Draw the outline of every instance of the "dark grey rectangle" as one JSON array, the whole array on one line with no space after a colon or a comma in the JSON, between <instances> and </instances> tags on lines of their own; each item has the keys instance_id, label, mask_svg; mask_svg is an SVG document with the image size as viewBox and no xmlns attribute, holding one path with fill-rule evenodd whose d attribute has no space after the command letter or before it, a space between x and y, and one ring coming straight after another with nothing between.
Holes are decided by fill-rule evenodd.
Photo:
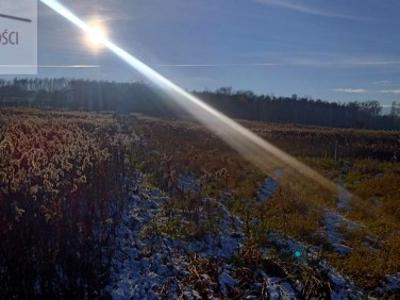
<instances>
[{"instance_id":1,"label":"dark grey rectangle","mask_svg":"<svg viewBox=\"0 0 400 300\"><path fill-rule=\"evenodd\" d=\"M0 18L5 18L19 21L31 23L32 21L32 20L25 18L18 17L9 15L1 14L0 13Z\"/></svg>"}]
</instances>

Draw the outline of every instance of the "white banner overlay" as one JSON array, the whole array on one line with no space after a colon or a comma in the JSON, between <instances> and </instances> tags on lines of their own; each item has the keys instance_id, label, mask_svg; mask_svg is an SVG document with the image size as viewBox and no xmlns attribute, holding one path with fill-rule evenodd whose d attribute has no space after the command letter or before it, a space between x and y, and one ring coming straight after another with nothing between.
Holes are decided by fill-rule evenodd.
<instances>
[{"instance_id":1,"label":"white banner overlay","mask_svg":"<svg viewBox=\"0 0 400 300\"><path fill-rule=\"evenodd\" d=\"M0 75L10 75L37 74L37 0L0 0Z\"/></svg>"}]
</instances>

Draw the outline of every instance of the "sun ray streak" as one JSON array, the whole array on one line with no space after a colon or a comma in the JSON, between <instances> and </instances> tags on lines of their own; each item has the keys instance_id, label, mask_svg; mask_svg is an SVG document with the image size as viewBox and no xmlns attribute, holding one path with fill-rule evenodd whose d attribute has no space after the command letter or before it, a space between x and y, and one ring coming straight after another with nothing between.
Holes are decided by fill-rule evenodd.
<instances>
[{"instance_id":1,"label":"sun ray streak","mask_svg":"<svg viewBox=\"0 0 400 300\"><path fill-rule=\"evenodd\" d=\"M277 167L284 167L293 174L300 174L326 188L333 192L336 192L336 185L317 172L263 139L254 133L186 91L117 45L105 36L99 36L98 41L128 64L150 80L156 85L171 95L176 102L196 118L215 134L256 166L265 171L271 172L271 164ZM90 35L95 33L91 27L83 21L67 8L55 0L40 0L46 5L81 29L83 32Z\"/></svg>"}]
</instances>

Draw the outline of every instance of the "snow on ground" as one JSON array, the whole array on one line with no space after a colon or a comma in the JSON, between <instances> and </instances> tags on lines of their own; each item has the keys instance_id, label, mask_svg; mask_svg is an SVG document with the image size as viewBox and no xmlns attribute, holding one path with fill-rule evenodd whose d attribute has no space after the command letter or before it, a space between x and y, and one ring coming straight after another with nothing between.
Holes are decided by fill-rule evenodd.
<instances>
[{"instance_id":1,"label":"snow on ground","mask_svg":"<svg viewBox=\"0 0 400 300\"><path fill-rule=\"evenodd\" d=\"M350 231L356 230L358 228L363 227L363 225L354 221L347 219L342 213L327 209L326 208L324 216L324 222L323 233L327 240L336 252L342 255L348 254L353 250L346 243L342 234L341 230ZM347 212L351 211L351 194L342 184L338 184L338 189L337 208L342 211ZM369 236L365 238L364 244L369 247L373 250L379 248L379 243L375 237Z\"/></svg>"},{"instance_id":2,"label":"snow on ground","mask_svg":"<svg viewBox=\"0 0 400 300\"><path fill-rule=\"evenodd\" d=\"M198 292L192 289L182 286L182 281L189 273L188 269L190 256L195 253L203 256L223 259L229 258L236 253L242 244L243 236L242 232L227 232L228 228L221 228L221 234L215 235L207 234L199 240L187 241L174 240L161 234L144 234L144 229L153 222L167 198L163 196L158 189L144 190L140 188L140 178L138 183L133 187L128 206L123 216L122 221L117 230L117 244L112 266L110 283L106 289L113 299L157 299L163 296L170 298L176 298L180 295L184 295L186 299L201 299ZM237 222L222 204L220 206L224 214L222 225L228 227L231 222ZM235 280L230 280L226 273L222 272L220 278L222 291L233 284Z\"/></svg>"},{"instance_id":3,"label":"snow on ground","mask_svg":"<svg viewBox=\"0 0 400 300\"><path fill-rule=\"evenodd\" d=\"M392 275L388 275L381 283L379 287L375 290L375 293L379 295L400 295L400 273L399 273Z\"/></svg>"},{"instance_id":4,"label":"snow on ground","mask_svg":"<svg viewBox=\"0 0 400 300\"><path fill-rule=\"evenodd\" d=\"M297 258L301 261L304 261L317 259L320 251L320 247L306 245L294 239L289 238L285 238L280 234L276 232L270 232L268 235L268 241L272 243L277 246L280 250L289 255Z\"/></svg>"},{"instance_id":5,"label":"snow on ground","mask_svg":"<svg viewBox=\"0 0 400 300\"><path fill-rule=\"evenodd\" d=\"M332 291L331 296L331 300L352 299L365 299L365 296L362 290L356 286L350 279L345 277L340 274L324 260L320 259L318 254L320 250L318 247L310 246L290 238L285 238L277 233L270 233L268 236L268 240L283 251L299 260L299 262L307 264L310 263L317 263L317 267L319 271L327 276L331 284Z\"/></svg>"},{"instance_id":6,"label":"snow on ground","mask_svg":"<svg viewBox=\"0 0 400 300\"><path fill-rule=\"evenodd\" d=\"M233 288L240 283L239 282L239 281L231 276L230 272L229 271L224 269L221 273L218 278L219 286L220 284L222 294L227 297L229 294L229 290Z\"/></svg>"},{"instance_id":7,"label":"snow on ground","mask_svg":"<svg viewBox=\"0 0 400 300\"><path fill-rule=\"evenodd\" d=\"M116 251L114 255L110 283L106 289L114 299L157 299L164 286L169 285L169 296L173 296L177 295L179 287L178 280L184 276L184 272L186 261L180 257L178 253L171 253L163 238L151 239L141 238L141 230L144 224L150 221L159 208L160 204L163 200L161 196L156 197L148 193L131 195L129 205L122 218L122 221L116 232L117 240Z\"/></svg>"},{"instance_id":8,"label":"snow on ground","mask_svg":"<svg viewBox=\"0 0 400 300\"><path fill-rule=\"evenodd\" d=\"M337 208L343 210L347 212L351 210L351 195L344 185L340 184L338 184L338 195Z\"/></svg>"},{"instance_id":9,"label":"snow on ground","mask_svg":"<svg viewBox=\"0 0 400 300\"><path fill-rule=\"evenodd\" d=\"M167 200L158 189L141 189L139 177L137 183L132 186L129 204L116 231L117 243L112 265L110 282L106 289L113 299L158 299L162 297L175 298L181 296L185 299L201 299L199 291L183 283L190 273L190 261L194 253L205 258L211 258L219 262L220 268L217 283L220 294L227 296L230 290L239 284L239 280L232 275L234 268L229 262L230 258L237 253L243 245L244 239L241 219L231 215L228 209L221 203L211 199L207 201L215 201L222 216L221 227L218 234L207 234L196 240L185 241L173 239L161 234L148 234L144 229L156 221L162 206ZM265 295L274 300L285 299L296 299L294 288L284 279L270 276L263 274L262 281L254 283L248 292L248 299L256 299L265 288ZM210 298L219 296L211 291L209 293ZM186 185L191 186L191 182L187 180ZM207 274L202 274L203 278L207 278Z\"/></svg>"},{"instance_id":10,"label":"snow on ground","mask_svg":"<svg viewBox=\"0 0 400 300\"><path fill-rule=\"evenodd\" d=\"M347 219L341 214L327 209L324 215L324 234L327 240L334 249L334 250L340 254L345 255L351 252L352 249L348 246L345 243L343 235L340 231L341 228L348 230L354 229L360 226L360 225ZM347 189L343 185L339 184L337 185L338 191L337 208L344 211L348 212L351 208L350 206L351 196Z\"/></svg>"},{"instance_id":11,"label":"snow on ground","mask_svg":"<svg viewBox=\"0 0 400 300\"><path fill-rule=\"evenodd\" d=\"M266 275L266 279L265 281L269 297L271 297L268 299L283 299L292 300L298 299L296 295L296 293L291 285L286 281L281 279L282 278L268 277Z\"/></svg>"},{"instance_id":12,"label":"snow on ground","mask_svg":"<svg viewBox=\"0 0 400 300\"><path fill-rule=\"evenodd\" d=\"M264 182L260 188L257 193L257 197L258 201L263 202L267 201L276 190L278 187L278 182L274 179L272 177L268 177Z\"/></svg>"},{"instance_id":13,"label":"snow on ground","mask_svg":"<svg viewBox=\"0 0 400 300\"><path fill-rule=\"evenodd\" d=\"M264 202L268 200L278 188L279 184L277 179L282 176L283 171L279 169L280 170L275 171L273 177L267 177L257 192L257 200L261 202Z\"/></svg>"},{"instance_id":14,"label":"snow on ground","mask_svg":"<svg viewBox=\"0 0 400 300\"><path fill-rule=\"evenodd\" d=\"M236 268L232 263L231 258L238 254L244 243L243 222L237 217L232 215L223 203L227 199L203 199L214 203L220 219L218 233L206 233L200 238L188 240L177 240L163 234L149 231L153 225L163 221L160 212L169 199L157 189L144 189L141 184L142 180L140 174L132 186L128 205L116 233L117 244L113 260L110 281L106 290L113 299L155 299L164 298L201 299L201 292L195 289L195 285L187 284L186 279L191 275L193 254L195 254L205 259L213 259L218 265L218 278L208 290L208 297L216 299L223 295L227 298L231 290L240 285L240 279L235 277ZM331 299L335 300L344 299L365 299L363 291L354 285L351 280L341 275L324 260L320 258L321 247L310 246L290 238L286 238L277 233L268 233L268 239L282 253L286 253L297 259L300 264L316 266L317 270L328 278L332 289ZM246 294L247 299L258 299L262 292L266 298L275 300L286 299L296 299L296 295L301 289L301 283L290 281L286 278L279 278L274 273L268 274L269 270L258 272ZM350 227L354 225L339 214L326 211L325 226L327 238L338 251L347 253L348 249L343 243L343 238L338 230L338 224L345 224ZM183 176L181 183L185 190L193 191L196 187L197 180L192 176ZM379 292L385 293L388 287L399 286L400 276L396 275L387 279ZM198 274L205 280L211 280L207 274ZM264 193L264 201L272 195ZM273 192L271 188L267 191Z\"/></svg>"},{"instance_id":15,"label":"snow on ground","mask_svg":"<svg viewBox=\"0 0 400 300\"><path fill-rule=\"evenodd\" d=\"M341 227L351 228L350 225L351 223L341 215L337 213L327 210L324 217L324 224L325 234L327 239L330 244L335 250L337 252L343 255L347 254L351 252L351 248L345 244L344 240L343 235L340 231Z\"/></svg>"},{"instance_id":16,"label":"snow on ground","mask_svg":"<svg viewBox=\"0 0 400 300\"><path fill-rule=\"evenodd\" d=\"M192 174L188 173L186 174L182 174L178 179L178 187L184 192L198 192L200 189L200 184L198 179Z\"/></svg>"}]
</instances>

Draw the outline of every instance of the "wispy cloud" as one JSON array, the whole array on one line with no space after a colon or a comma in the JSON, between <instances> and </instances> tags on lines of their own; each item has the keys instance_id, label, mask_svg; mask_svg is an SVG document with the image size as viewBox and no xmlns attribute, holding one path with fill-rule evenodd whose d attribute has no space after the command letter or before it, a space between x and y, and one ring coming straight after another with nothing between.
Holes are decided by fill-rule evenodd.
<instances>
[{"instance_id":1,"label":"wispy cloud","mask_svg":"<svg viewBox=\"0 0 400 300\"><path fill-rule=\"evenodd\" d=\"M400 64L400 60L363 60L365 61L361 60L360 61L356 61L352 62L353 65L368 66L381 66L385 65L387 66L394 65L398 65Z\"/></svg>"},{"instance_id":2,"label":"wispy cloud","mask_svg":"<svg viewBox=\"0 0 400 300\"><path fill-rule=\"evenodd\" d=\"M372 19L358 16L343 14L326 10L321 8L306 4L302 1L296 0L297 1L287 0L254 0L259 3L268 5L282 8L298 12L317 16L326 17L346 19L350 20L365 21L371 20Z\"/></svg>"},{"instance_id":3,"label":"wispy cloud","mask_svg":"<svg viewBox=\"0 0 400 300\"><path fill-rule=\"evenodd\" d=\"M268 67L279 66L283 64L275 63L253 63L251 64L163 64L158 66L162 67L166 67L183 68L209 68L238 67Z\"/></svg>"},{"instance_id":4,"label":"wispy cloud","mask_svg":"<svg viewBox=\"0 0 400 300\"><path fill-rule=\"evenodd\" d=\"M246 63L228 63L224 64L214 63L191 63L169 64L162 64L158 67L185 68L217 68L240 67L331 67L377 67L400 66L400 60L391 60L368 58L363 59L355 58L326 58L326 59L302 57L297 58L276 58L266 62ZM383 81L381 82L372 83L375 85L385 86L396 85L390 82Z\"/></svg>"},{"instance_id":5,"label":"wispy cloud","mask_svg":"<svg viewBox=\"0 0 400 300\"><path fill-rule=\"evenodd\" d=\"M40 65L37 67L42 68L72 68L76 69L87 68L100 68L100 65Z\"/></svg>"},{"instance_id":6,"label":"wispy cloud","mask_svg":"<svg viewBox=\"0 0 400 300\"><path fill-rule=\"evenodd\" d=\"M360 88L335 88L337 89L332 90L336 92L347 93L357 94L366 93L368 92L368 90Z\"/></svg>"},{"instance_id":7,"label":"wispy cloud","mask_svg":"<svg viewBox=\"0 0 400 300\"><path fill-rule=\"evenodd\" d=\"M380 86L391 86L396 85L390 80L379 80L381 81L376 81L372 82L373 85Z\"/></svg>"},{"instance_id":8,"label":"wispy cloud","mask_svg":"<svg viewBox=\"0 0 400 300\"><path fill-rule=\"evenodd\" d=\"M328 66L344 66L365 67L372 67L387 66L391 66L400 65L400 60L369 59L367 58L365 59L351 58L343 59L324 60L304 59L298 59L292 60L293 64L301 65Z\"/></svg>"},{"instance_id":9,"label":"wispy cloud","mask_svg":"<svg viewBox=\"0 0 400 300\"><path fill-rule=\"evenodd\" d=\"M337 89L333 89L333 91L341 93L361 94L366 93L374 93L393 94L400 94L400 89L394 89L376 90L369 90L361 88L335 88Z\"/></svg>"},{"instance_id":10,"label":"wispy cloud","mask_svg":"<svg viewBox=\"0 0 400 300\"><path fill-rule=\"evenodd\" d=\"M387 90L383 90L379 91L382 93L389 94L400 94L400 89L389 89Z\"/></svg>"}]
</instances>

